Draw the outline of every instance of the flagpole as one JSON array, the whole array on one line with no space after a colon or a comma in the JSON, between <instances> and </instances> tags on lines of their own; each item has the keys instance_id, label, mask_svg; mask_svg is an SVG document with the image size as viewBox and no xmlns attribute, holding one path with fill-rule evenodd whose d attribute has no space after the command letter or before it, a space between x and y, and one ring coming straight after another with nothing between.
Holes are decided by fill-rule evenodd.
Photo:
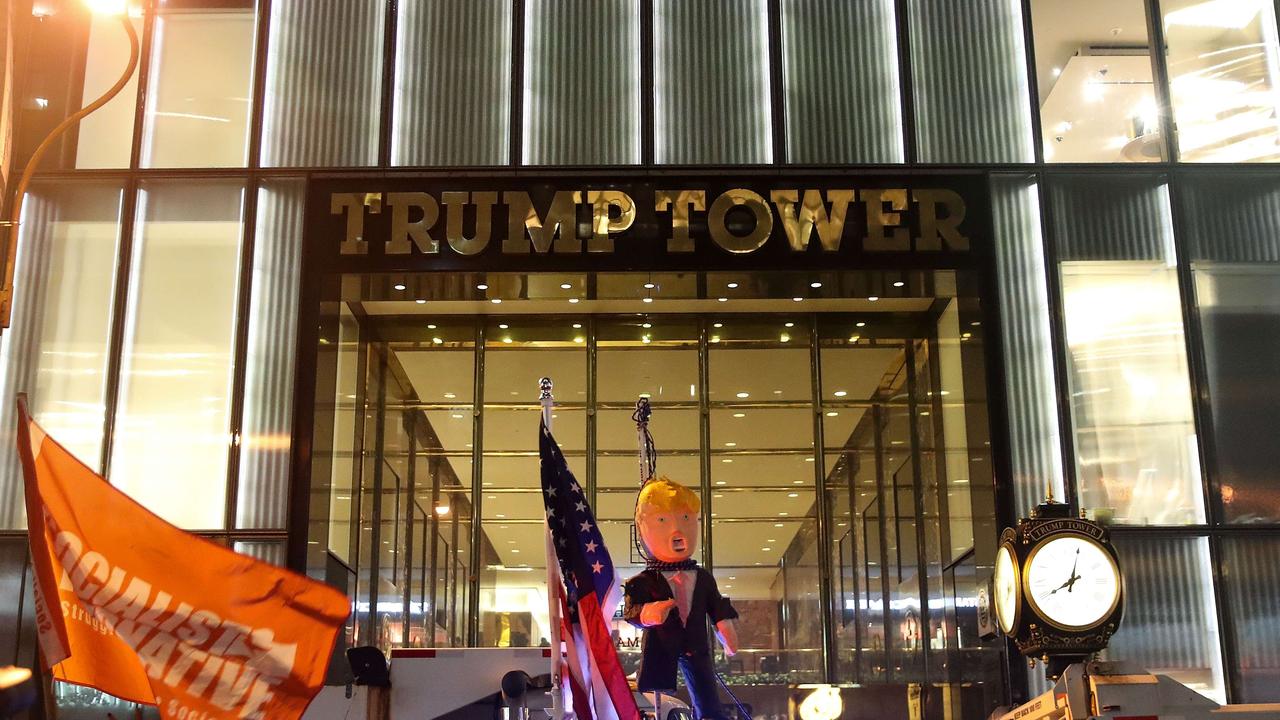
<instances>
[{"instance_id":1,"label":"flagpole","mask_svg":"<svg viewBox=\"0 0 1280 720\"><path fill-rule=\"evenodd\" d=\"M545 544L547 575L547 589L550 631L551 659L551 686L550 691L552 703L551 720L560 720L564 717L561 687L561 667L562 661L561 638L561 624L559 594L556 590L556 583L562 582L558 576L558 560L553 543L549 516L546 520ZM553 383L549 377L542 377L539 382L542 422L549 432L552 426L552 413L554 402L552 393Z\"/></svg>"}]
</instances>

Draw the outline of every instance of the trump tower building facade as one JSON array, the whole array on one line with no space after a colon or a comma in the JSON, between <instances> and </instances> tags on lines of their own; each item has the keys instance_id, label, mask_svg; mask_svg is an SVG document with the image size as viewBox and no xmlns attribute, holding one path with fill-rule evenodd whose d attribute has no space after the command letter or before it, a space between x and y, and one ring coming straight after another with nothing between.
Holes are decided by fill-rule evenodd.
<instances>
[{"instance_id":1,"label":"trump tower building facade","mask_svg":"<svg viewBox=\"0 0 1280 720\"><path fill-rule=\"evenodd\" d=\"M802 684L839 684L849 716L980 718L1042 684L1004 640L983 632L979 608L1000 533L1050 492L1111 530L1126 575L1126 619L1107 650L1224 702L1280 701L1280 205L1280 33L1272 0L151 0L134 12L143 58L130 85L47 155L25 200L12 325L0 339L0 644L5 662L34 663L26 521L13 442L15 393L27 392L36 419L86 463L168 521L234 548L325 580L349 594L353 611L339 648L538 647L549 638L537 452L538 378L554 380L554 431L595 512L621 578L640 569L630 532L638 475L633 404L648 395L661 473L698 490L706 520L699 555L741 614L741 653L716 663L760 715L781 715ZM28 0L14 17L19 61L17 163L67 114L114 82L129 53L119 21L87 15L71 0ZM55 687L61 717L102 717L112 701L85 689ZM615 639L625 665L637 661L636 633L619 621ZM330 682L345 684L350 670L334 661Z\"/></svg>"}]
</instances>

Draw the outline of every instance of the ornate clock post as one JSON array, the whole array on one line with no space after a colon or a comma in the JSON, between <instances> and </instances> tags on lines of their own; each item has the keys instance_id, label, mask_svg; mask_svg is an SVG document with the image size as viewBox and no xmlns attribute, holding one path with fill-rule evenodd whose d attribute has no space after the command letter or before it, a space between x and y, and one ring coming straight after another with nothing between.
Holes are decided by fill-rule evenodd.
<instances>
[{"instance_id":1,"label":"ornate clock post","mask_svg":"<svg viewBox=\"0 0 1280 720\"><path fill-rule=\"evenodd\" d=\"M1035 508L1031 518L1022 519L1015 528L1007 528L1002 534L995 564L993 603L1000 630L1029 658L1045 662L1048 676L1056 679L1069 664L1080 661L1105 648L1122 617L1123 582L1116 553L1110 542L1108 530L1098 523L1072 516L1069 506L1049 500Z\"/></svg>"}]
</instances>

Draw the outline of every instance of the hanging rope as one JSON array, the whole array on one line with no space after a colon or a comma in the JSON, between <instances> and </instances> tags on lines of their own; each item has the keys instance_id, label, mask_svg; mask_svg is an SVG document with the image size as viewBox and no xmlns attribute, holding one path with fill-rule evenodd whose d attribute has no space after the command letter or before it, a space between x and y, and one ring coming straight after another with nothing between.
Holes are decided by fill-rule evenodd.
<instances>
[{"instance_id":1,"label":"hanging rope","mask_svg":"<svg viewBox=\"0 0 1280 720\"><path fill-rule=\"evenodd\" d=\"M641 486L656 476L657 453L653 438L649 431L648 426L652 411L648 397L641 396L637 401L632 417L637 426L638 440L640 456L640 482Z\"/></svg>"}]
</instances>

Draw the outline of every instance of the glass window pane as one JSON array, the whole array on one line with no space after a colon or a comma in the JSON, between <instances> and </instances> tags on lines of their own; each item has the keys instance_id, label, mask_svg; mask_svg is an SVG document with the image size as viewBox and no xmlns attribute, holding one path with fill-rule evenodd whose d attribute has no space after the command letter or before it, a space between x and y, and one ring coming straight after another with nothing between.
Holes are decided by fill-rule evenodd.
<instances>
[{"instance_id":1,"label":"glass window pane","mask_svg":"<svg viewBox=\"0 0 1280 720\"><path fill-rule=\"evenodd\" d=\"M410 0L398 2L396 76L392 138L392 163L396 165L460 166L465 165L502 165L508 162L511 79L511 2L507 0Z\"/></svg>"},{"instance_id":2,"label":"glass window pane","mask_svg":"<svg viewBox=\"0 0 1280 720\"><path fill-rule=\"evenodd\" d=\"M655 161L659 163L687 164L766 164L772 162L772 132L768 56L768 24L766 0L723 0L713 3L678 0L654 0Z\"/></svg>"},{"instance_id":3,"label":"glass window pane","mask_svg":"<svg viewBox=\"0 0 1280 720\"><path fill-rule=\"evenodd\" d=\"M1275 493L1274 470L1280 463L1280 449L1269 430L1280 425L1275 368L1280 365L1280 231L1280 181L1273 177L1216 174L1187 179L1187 238L1202 337L1214 435L1211 471L1220 486L1224 519L1230 522L1280 522L1280 497Z\"/></svg>"},{"instance_id":4,"label":"glass window pane","mask_svg":"<svg viewBox=\"0 0 1280 720\"><path fill-rule=\"evenodd\" d=\"M137 100L137 70L120 93L104 106L83 119L75 129L76 145L75 169L129 168ZM117 17L96 13L89 18L89 39L86 51L82 92L67 114L99 97L117 82L126 67L130 53L129 40ZM143 23L140 13L131 20L140 39L143 33Z\"/></svg>"},{"instance_id":5,"label":"glass window pane","mask_svg":"<svg viewBox=\"0 0 1280 720\"><path fill-rule=\"evenodd\" d=\"M1130 661L1152 673L1163 674L1221 703L1226 701L1207 538L1196 537L1126 537L1118 534L1113 537L1125 579L1124 618L1105 653L1109 658Z\"/></svg>"},{"instance_id":6,"label":"glass window pane","mask_svg":"<svg viewBox=\"0 0 1280 720\"><path fill-rule=\"evenodd\" d=\"M1228 538L1223 540L1223 574L1227 604L1225 613L1232 621L1235 651L1237 658L1234 669L1237 694L1233 701L1241 703L1280 703L1280 653L1274 639L1280 636L1280 608L1275 601L1276 588L1280 586L1280 538L1258 538Z\"/></svg>"},{"instance_id":7,"label":"glass window pane","mask_svg":"<svg viewBox=\"0 0 1280 720\"><path fill-rule=\"evenodd\" d=\"M240 444L237 520L238 528L285 528L292 426L294 353L297 324L297 299L301 257L304 183L296 180L268 181L258 191L258 198L245 376L243 417Z\"/></svg>"},{"instance_id":8,"label":"glass window pane","mask_svg":"<svg viewBox=\"0 0 1280 720\"><path fill-rule=\"evenodd\" d=\"M896 19L893 0L783 0L781 7L788 145L788 161L798 163L903 163L902 125L898 68Z\"/></svg>"},{"instance_id":9,"label":"glass window pane","mask_svg":"<svg viewBox=\"0 0 1280 720\"><path fill-rule=\"evenodd\" d=\"M551 417L553 435L565 454L569 467L579 484L586 488L586 444L587 354L585 344L573 342L582 333L561 318L488 318L485 330L482 488L482 545L488 545L480 587L480 646L514 647L535 646L550 636L545 587L545 511L540 490L538 380L543 376L552 378L556 404Z\"/></svg>"},{"instance_id":10,"label":"glass window pane","mask_svg":"<svg viewBox=\"0 0 1280 720\"><path fill-rule=\"evenodd\" d=\"M217 2L213 8L159 10L155 16L142 159L144 167L199 167L244 166L246 158L256 23L253 3L245 0L240 7Z\"/></svg>"},{"instance_id":11,"label":"glass window pane","mask_svg":"<svg viewBox=\"0 0 1280 720\"><path fill-rule=\"evenodd\" d=\"M1077 0L1032 0L1031 7L1044 152L1046 162L1154 162L1164 158L1164 142L1160 135L1159 112L1155 97L1144 0L1115 0L1090 5L1085 11Z\"/></svg>"},{"instance_id":12,"label":"glass window pane","mask_svg":"<svg viewBox=\"0 0 1280 720\"><path fill-rule=\"evenodd\" d=\"M149 181L141 188L130 274L130 295L121 368L121 386L110 472L113 483L165 519L181 527L207 529L224 527L230 393L240 255L243 187L239 183L212 181L182 184Z\"/></svg>"},{"instance_id":13,"label":"glass window pane","mask_svg":"<svg viewBox=\"0 0 1280 720\"><path fill-rule=\"evenodd\" d=\"M35 186L26 197L15 274L15 297L11 327L0 336L0 361L3 372L0 411L4 444L0 469L0 527L11 530L24 528L23 484L13 438L16 393L28 393L29 410L48 432L90 467L100 468L105 406L106 371L115 270L117 262L121 189L117 184L66 184Z\"/></svg>"},{"instance_id":14,"label":"glass window pane","mask_svg":"<svg viewBox=\"0 0 1280 720\"><path fill-rule=\"evenodd\" d=\"M1002 339L1005 356L1006 390L1009 424L1013 491L1018 517L1025 517L1043 499L1047 482L1053 484L1056 498L1066 498L1058 421L1047 281L1040 217L1040 192L1037 183L1029 178L996 176L992 182L993 203Z\"/></svg>"},{"instance_id":15,"label":"glass window pane","mask_svg":"<svg viewBox=\"0 0 1280 720\"><path fill-rule=\"evenodd\" d=\"M1100 178L1079 176L1055 181L1052 188L1058 239L1067 353L1068 382L1072 394L1078 488L1081 507L1106 523L1173 525L1204 522L1204 509L1178 281L1172 247L1167 188L1161 180L1146 178Z\"/></svg>"},{"instance_id":16,"label":"glass window pane","mask_svg":"<svg viewBox=\"0 0 1280 720\"><path fill-rule=\"evenodd\" d=\"M523 163L531 165L575 164L580 165L623 165L640 163L639 0L533 0L526 5L525 37Z\"/></svg>"},{"instance_id":17,"label":"glass window pane","mask_svg":"<svg viewBox=\"0 0 1280 720\"><path fill-rule=\"evenodd\" d=\"M920 162L934 163L1030 162L1033 158L1021 4L1019 0L972 0L962 3L951 0L910 0L908 4L911 27L911 53Z\"/></svg>"},{"instance_id":18,"label":"glass window pane","mask_svg":"<svg viewBox=\"0 0 1280 720\"><path fill-rule=\"evenodd\" d=\"M268 166L355 166L375 164L378 146L385 4L379 0L273 0L271 8L262 145L262 164Z\"/></svg>"},{"instance_id":19,"label":"glass window pane","mask_svg":"<svg viewBox=\"0 0 1280 720\"><path fill-rule=\"evenodd\" d=\"M1277 74L1280 70L1275 7L1266 0L1163 0L1160 4L1163 15L1170 89L1177 126L1180 159L1191 162L1273 162L1280 158L1280 121L1278 117Z\"/></svg>"}]
</instances>

